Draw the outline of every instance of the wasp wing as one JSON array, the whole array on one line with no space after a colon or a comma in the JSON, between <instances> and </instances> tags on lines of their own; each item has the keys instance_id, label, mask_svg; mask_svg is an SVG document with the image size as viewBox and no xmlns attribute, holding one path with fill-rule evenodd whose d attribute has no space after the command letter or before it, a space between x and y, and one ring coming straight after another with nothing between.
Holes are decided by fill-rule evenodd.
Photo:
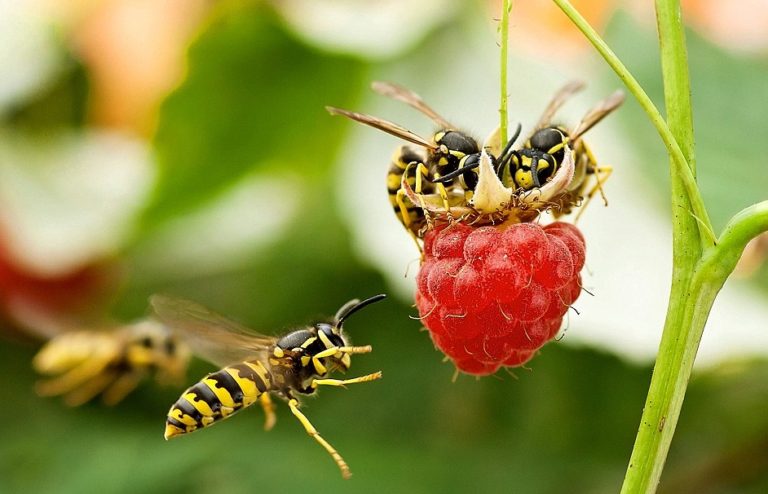
<instances>
[{"instance_id":1,"label":"wasp wing","mask_svg":"<svg viewBox=\"0 0 768 494\"><path fill-rule=\"evenodd\" d=\"M372 89L382 95L402 102L408 105L427 116L444 129L455 129L457 128L440 115L433 109L416 93L402 86L392 83L378 81L372 82Z\"/></svg>"},{"instance_id":2,"label":"wasp wing","mask_svg":"<svg viewBox=\"0 0 768 494\"><path fill-rule=\"evenodd\" d=\"M557 91L556 93L545 109L536 125L535 125L533 133L538 130L548 126L552 124L552 120L557 112L563 105L566 102L585 87L585 83L582 81L575 80L569 82ZM530 137L528 135L527 141Z\"/></svg>"},{"instance_id":3,"label":"wasp wing","mask_svg":"<svg viewBox=\"0 0 768 494\"><path fill-rule=\"evenodd\" d=\"M356 121L370 126L405 140L426 148L434 150L438 147L424 138L396 124L380 118L333 107L327 105L326 110L333 115L341 115Z\"/></svg>"},{"instance_id":4,"label":"wasp wing","mask_svg":"<svg viewBox=\"0 0 768 494\"><path fill-rule=\"evenodd\" d=\"M570 134L571 141L576 141L584 134L604 118L619 107L625 101L625 95L622 90L617 90L606 98L595 105L595 107L588 111L581 121Z\"/></svg>"},{"instance_id":5,"label":"wasp wing","mask_svg":"<svg viewBox=\"0 0 768 494\"><path fill-rule=\"evenodd\" d=\"M234 363L252 359L266 360L268 348L277 341L276 337L261 335L238 323L194 302L165 295L153 295L150 299L150 303L157 318L167 325L185 341L196 355L217 365L224 366Z\"/></svg>"}]
</instances>

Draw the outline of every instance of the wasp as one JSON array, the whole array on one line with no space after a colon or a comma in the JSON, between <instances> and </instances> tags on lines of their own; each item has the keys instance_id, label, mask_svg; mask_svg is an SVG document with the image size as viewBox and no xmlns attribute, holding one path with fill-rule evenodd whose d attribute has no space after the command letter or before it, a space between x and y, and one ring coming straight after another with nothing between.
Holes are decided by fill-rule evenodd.
<instances>
[{"instance_id":1,"label":"wasp","mask_svg":"<svg viewBox=\"0 0 768 494\"><path fill-rule=\"evenodd\" d=\"M41 396L63 395L65 403L71 406L78 406L101 394L102 401L110 406L116 404L137 387L141 380L150 375L163 384L182 383L190 357L190 350L163 325L156 321L147 320L108 331L83 330L65 332L53 338L45 344L33 359L33 367L41 374L53 377L37 382L36 389Z\"/></svg>"},{"instance_id":2,"label":"wasp","mask_svg":"<svg viewBox=\"0 0 768 494\"><path fill-rule=\"evenodd\" d=\"M506 184L513 183L524 190L540 187L557 171L564 158L566 146L572 150L574 162L574 177L565 192L566 196L561 209L555 212L556 216L571 213L571 206L584 200L584 207L598 191L607 206L607 201L602 187L612 172L612 167L605 165L599 165L591 149L583 139L583 135L622 104L625 97L623 91L616 91L587 111L580 121L573 129L569 130L563 125L552 123L553 118L562 105L575 94L584 88L584 83L580 81L572 81L561 88L555 95L545 109L531 134L519 150L512 150L500 159L497 171L499 178ZM592 177L595 183L587 190ZM582 208L578 216L585 210Z\"/></svg>"},{"instance_id":3,"label":"wasp","mask_svg":"<svg viewBox=\"0 0 768 494\"><path fill-rule=\"evenodd\" d=\"M491 157L494 168L503 185L523 192L542 187L557 171L565 158L566 146L572 149L574 160L574 176L565 192L561 208L555 215L570 213L572 206L586 197L585 206L598 190L607 204L602 186L612 172L612 167L598 164L594 155L582 138L586 132L621 105L624 100L624 93L618 90L588 111L574 129L569 131L565 126L551 123L556 113L563 104L585 86L581 81L572 81L562 87L548 104L530 136L526 139L520 149L513 149L511 145L519 134L520 127L515 135L496 158ZM467 174L467 167L476 167L480 164L473 161L436 180L437 182L450 181L460 174ZM597 183L587 192L589 180L593 175Z\"/></svg>"},{"instance_id":4,"label":"wasp","mask_svg":"<svg viewBox=\"0 0 768 494\"><path fill-rule=\"evenodd\" d=\"M407 197L402 185L404 179L417 195L438 194L446 210L453 206L466 204L471 198L478 181L477 167L480 161L481 149L475 139L448 121L434 110L417 94L399 85L376 81L372 85L373 90L383 95L405 103L428 117L439 126L430 141L396 124L377 117L332 107L325 107L331 114L343 116L393 135L418 146L402 145L395 152L387 174L387 187L391 204L400 221L412 235L418 236L426 222L422 204L415 204ZM507 145L507 150L517 138L516 134Z\"/></svg>"},{"instance_id":5,"label":"wasp","mask_svg":"<svg viewBox=\"0 0 768 494\"><path fill-rule=\"evenodd\" d=\"M371 346L350 346L342 326L350 316L361 309L386 297L381 294L362 301L355 299L342 306L332 320L313 324L290 332L280 337L261 335L195 303L162 295L152 296L150 302L157 316L181 335L189 344L195 354L224 368L208 375L185 391L171 407L167 416L164 436L168 439L207 427L259 401L266 415L265 430L271 429L275 422L274 407L269 394L274 394L288 402L289 408L308 434L316 440L335 461L345 479L351 475L348 465L335 448L323 438L301 411L297 395L313 395L320 386L341 386L375 380L381 378L381 371L350 379L333 379L326 377L336 370L345 371L351 367L351 355L371 352Z\"/></svg>"}]
</instances>

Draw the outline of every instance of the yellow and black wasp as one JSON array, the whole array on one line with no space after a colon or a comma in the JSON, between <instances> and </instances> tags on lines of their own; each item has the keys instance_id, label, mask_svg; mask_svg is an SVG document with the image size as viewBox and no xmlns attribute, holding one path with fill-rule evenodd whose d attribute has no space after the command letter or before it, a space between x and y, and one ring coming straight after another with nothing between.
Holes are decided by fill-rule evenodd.
<instances>
[{"instance_id":1,"label":"yellow and black wasp","mask_svg":"<svg viewBox=\"0 0 768 494\"><path fill-rule=\"evenodd\" d=\"M554 211L556 215L570 213L571 206L584 199L586 205L598 190L607 204L602 186L612 172L612 167L605 165L599 165L590 148L582 138L584 134L621 105L625 99L623 91L617 91L601 101L588 111L577 125L570 131L563 125L551 123L555 114L564 103L585 86L581 81L572 81L561 88L547 106L531 134L519 150L511 150L507 155L500 158L497 173L502 182L509 184L514 183L517 187L527 190L542 186L557 170L563 161L566 145L572 149L574 161L574 176L566 192L569 197L563 202L564 206L560 211ZM591 189L586 191L590 177L595 177L595 182Z\"/></svg>"},{"instance_id":2,"label":"yellow and black wasp","mask_svg":"<svg viewBox=\"0 0 768 494\"><path fill-rule=\"evenodd\" d=\"M478 180L476 168L482 151L476 140L468 134L449 122L434 110L417 94L401 86L383 82L374 82L371 87L379 93L405 103L424 114L440 126L430 141L394 123L372 116L332 107L326 107L331 114L341 115L391 134L418 146L403 145L396 150L387 174L387 187L391 204L403 225L413 234L418 236L426 220L422 207L409 200L401 186L404 174L407 182L417 194L439 194L445 209L449 210L451 206L464 205L470 200ZM517 134L507 144L506 149L510 148Z\"/></svg>"},{"instance_id":3,"label":"yellow and black wasp","mask_svg":"<svg viewBox=\"0 0 768 494\"><path fill-rule=\"evenodd\" d=\"M136 388L142 379L152 375L161 384L182 384L190 357L190 350L161 324L156 321L148 320L110 330L81 330L64 332L54 337L44 345L34 358L33 366L37 372L50 377L38 382L36 388L41 396L63 395L65 403L71 406L79 406L100 394L105 404L114 405Z\"/></svg>"},{"instance_id":4,"label":"yellow and black wasp","mask_svg":"<svg viewBox=\"0 0 768 494\"><path fill-rule=\"evenodd\" d=\"M602 187L612 171L611 166L599 165L592 152L582 138L584 134L623 103L625 95L620 91L615 92L588 111L575 128L569 131L564 125L551 124L558 109L585 85L579 81L572 81L560 89L547 106L531 134L525 141L520 149L512 149L510 140L493 164L497 174L503 185L522 191L527 191L541 187L557 172L565 157L566 146L572 149L574 160L574 175L562 201L563 207L558 211L554 211L556 215L569 213L571 206L586 196L587 203L598 190L605 200ZM461 174L467 174L467 167L477 167L479 163L470 162L451 173L437 179L437 182L449 181ZM585 192L590 176L595 176L596 183L590 191Z\"/></svg>"},{"instance_id":5,"label":"yellow and black wasp","mask_svg":"<svg viewBox=\"0 0 768 494\"><path fill-rule=\"evenodd\" d=\"M305 429L331 456L339 467L344 478L351 476L348 465L340 455L317 431L302 412L296 395L311 395L321 386L341 386L380 379L381 372L343 380L326 378L336 370L347 371L351 364L351 355L371 352L371 346L351 346L342 328L349 316L368 305L384 299L385 295L381 294L362 301L352 300L340 308L333 319L294 330L280 337L260 335L195 303L160 295L153 296L150 301L157 316L186 340L195 354L224 368L208 375L185 391L168 412L164 437L168 439L209 426L259 401L266 415L265 429L269 430L275 423L275 415L270 392L287 401L289 408Z\"/></svg>"}]
</instances>

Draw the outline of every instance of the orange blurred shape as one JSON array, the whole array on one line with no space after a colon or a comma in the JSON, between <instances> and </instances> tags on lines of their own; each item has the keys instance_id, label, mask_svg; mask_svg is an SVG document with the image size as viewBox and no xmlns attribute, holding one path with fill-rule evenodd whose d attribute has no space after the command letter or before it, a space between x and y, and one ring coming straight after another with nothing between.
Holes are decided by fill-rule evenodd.
<instances>
[{"instance_id":1,"label":"orange blurred shape","mask_svg":"<svg viewBox=\"0 0 768 494\"><path fill-rule=\"evenodd\" d=\"M590 47L589 43L582 34L551 0L512 1L512 10L510 16L510 52L514 53L517 49L541 57L543 61L554 59L562 60L582 53ZM588 22L600 32L619 3L615 0L572 0L572 4ZM502 6L500 1L495 1L495 12L500 16Z\"/></svg>"},{"instance_id":2,"label":"orange blurred shape","mask_svg":"<svg viewBox=\"0 0 768 494\"><path fill-rule=\"evenodd\" d=\"M682 10L684 19L688 19L690 23L704 36L717 43L728 47L748 51L765 51L768 47L768 0L682 0Z\"/></svg>"},{"instance_id":3,"label":"orange blurred shape","mask_svg":"<svg viewBox=\"0 0 768 494\"><path fill-rule=\"evenodd\" d=\"M736 267L735 274L741 278L747 278L755 274L765 263L768 258L768 233L763 233L750 241L745 248L743 253Z\"/></svg>"},{"instance_id":4,"label":"orange blurred shape","mask_svg":"<svg viewBox=\"0 0 768 494\"><path fill-rule=\"evenodd\" d=\"M182 78L184 67L184 58L188 42L204 14L208 3L204 0L104 0L88 7L74 27L73 35L77 51L87 66L92 83L91 118L94 124L128 130L147 135L153 130L159 103L164 97Z\"/></svg>"}]
</instances>

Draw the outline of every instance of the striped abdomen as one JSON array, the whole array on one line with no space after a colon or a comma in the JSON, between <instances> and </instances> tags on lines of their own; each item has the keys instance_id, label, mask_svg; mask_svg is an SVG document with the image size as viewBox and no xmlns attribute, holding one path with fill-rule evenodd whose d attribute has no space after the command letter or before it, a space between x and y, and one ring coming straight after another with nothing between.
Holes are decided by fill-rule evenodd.
<instances>
[{"instance_id":1,"label":"striped abdomen","mask_svg":"<svg viewBox=\"0 0 768 494\"><path fill-rule=\"evenodd\" d=\"M409 164L414 163L424 163L424 158L419 152L405 145L398 148L393 157L387 175L387 188L390 202L393 208L395 213L403 224L418 223L422 218L423 214L420 208L415 205L406 197L401 197L409 218L406 221L402 216L402 212L397 202L397 194L401 187L402 177L408 168L407 182L414 191L416 187L416 178L417 166L415 164L408 169ZM432 184L428 176L422 176L422 193L428 193L432 191Z\"/></svg>"},{"instance_id":2,"label":"striped abdomen","mask_svg":"<svg viewBox=\"0 0 768 494\"><path fill-rule=\"evenodd\" d=\"M168 412L165 431L165 439L206 427L229 416L235 412L252 404L264 393L272 389L271 374L260 361L248 361L226 367L217 372L208 375L199 382L186 390Z\"/></svg>"}]
</instances>

